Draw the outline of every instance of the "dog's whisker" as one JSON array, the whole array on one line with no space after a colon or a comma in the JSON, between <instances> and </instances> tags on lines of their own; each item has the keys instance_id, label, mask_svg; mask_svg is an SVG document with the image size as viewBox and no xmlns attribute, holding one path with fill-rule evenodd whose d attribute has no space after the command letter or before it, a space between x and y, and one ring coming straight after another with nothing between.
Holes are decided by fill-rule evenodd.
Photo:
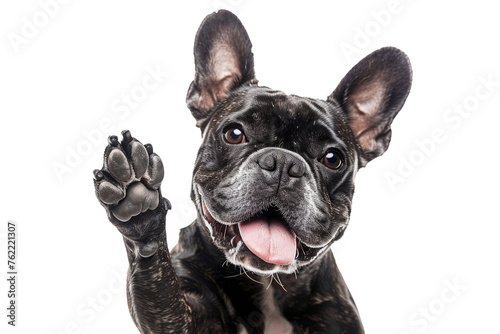
<instances>
[{"instance_id":1,"label":"dog's whisker","mask_svg":"<svg viewBox=\"0 0 500 334\"><path fill-rule=\"evenodd\" d=\"M233 278L238 277L243 275L241 272L238 274L228 276L224 276L224 278Z\"/></svg>"},{"instance_id":2,"label":"dog's whisker","mask_svg":"<svg viewBox=\"0 0 500 334\"><path fill-rule=\"evenodd\" d=\"M274 278L278 285L286 292L287 292L286 288L284 286L279 277L279 275L277 272Z\"/></svg>"},{"instance_id":3,"label":"dog's whisker","mask_svg":"<svg viewBox=\"0 0 500 334\"><path fill-rule=\"evenodd\" d=\"M270 287L273 281L274 277L274 275L272 274L268 276L269 280L269 283L267 287L266 288L267 291Z\"/></svg>"},{"instance_id":4,"label":"dog's whisker","mask_svg":"<svg viewBox=\"0 0 500 334\"><path fill-rule=\"evenodd\" d=\"M276 273L275 278L276 282L281 286L283 287L283 285L279 277L279 275L280 274Z\"/></svg>"},{"instance_id":5,"label":"dog's whisker","mask_svg":"<svg viewBox=\"0 0 500 334\"><path fill-rule=\"evenodd\" d=\"M295 258L298 258L300 254L299 248L300 246L300 251L301 249L303 255L306 255L306 253L303 247L302 241L301 243L299 240L297 250L297 257Z\"/></svg>"},{"instance_id":6,"label":"dog's whisker","mask_svg":"<svg viewBox=\"0 0 500 334\"><path fill-rule=\"evenodd\" d=\"M244 267L241 267L245 275L251 280L255 282L263 285L265 283L263 283L259 281L254 279L255 278L250 277L250 276L247 272Z\"/></svg>"}]
</instances>

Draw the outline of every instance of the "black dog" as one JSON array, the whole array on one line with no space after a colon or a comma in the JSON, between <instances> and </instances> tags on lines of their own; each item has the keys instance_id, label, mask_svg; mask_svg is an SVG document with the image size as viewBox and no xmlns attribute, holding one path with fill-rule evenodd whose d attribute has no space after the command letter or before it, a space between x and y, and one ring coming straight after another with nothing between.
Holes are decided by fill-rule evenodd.
<instances>
[{"instance_id":1,"label":"black dog","mask_svg":"<svg viewBox=\"0 0 500 334\"><path fill-rule=\"evenodd\" d=\"M240 21L229 11L219 11L208 16L202 23L197 34L194 49L196 73L187 95L187 103L203 135L193 174L192 197L198 212L197 221L181 231L178 245L169 253L166 242L165 219L171 204L161 196L160 186L164 171L161 160L150 145L143 145L124 130L122 142L112 135L105 151L103 169L94 171L97 197L106 210L109 219L123 235L130 265L127 292L130 312L141 333L364 333L354 302L334 260L330 246L341 237L349 221L356 171L387 150L391 135L390 124L405 102L410 89L412 73L408 58L396 48L383 48L367 56L350 71L326 101L289 95L256 84L250 39Z\"/></svg>"}]
</instances>

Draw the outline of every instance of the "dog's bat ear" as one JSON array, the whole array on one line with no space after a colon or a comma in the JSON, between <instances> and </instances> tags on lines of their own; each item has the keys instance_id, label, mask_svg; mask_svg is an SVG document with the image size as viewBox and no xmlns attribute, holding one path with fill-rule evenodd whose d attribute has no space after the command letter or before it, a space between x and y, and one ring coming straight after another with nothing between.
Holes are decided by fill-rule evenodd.
<instances>
[{"instance_id":1,"label":"dog's bat ear","mask_svg":"<svg viewBox=\"0 0 500 334\"><path fill-rule=\"evenodd\" d=\"M186 99L187 105L197 122L197 126L203 130L209 118L211 109L221 100L228 96L230 92L240 86L251 82L256 84L254 69L254 59L251 49L252 45L248 35L240 20L232 13L226 10L219 10L218 12L208 15L201 24L196 36L194 48L195 68L195 77L188 90Z\"/></svg>"},{"instance_id":2,"label":"dog's bat ear","mask_svg":"<svg viewBox=\"0 0 500 334\"><path fill-rule=\"evenodd\" d=\"M365 166L369 161L381 155L387 150L391 136L391 124L394 118L403 106L411 88L412 76L412 69L408 58L401 50L391 47L386 47L372 53L363 59L350 70L327 100L341 107L348 116L350 126L361 148L361 166Z\"/></svg>"}]
</instances>

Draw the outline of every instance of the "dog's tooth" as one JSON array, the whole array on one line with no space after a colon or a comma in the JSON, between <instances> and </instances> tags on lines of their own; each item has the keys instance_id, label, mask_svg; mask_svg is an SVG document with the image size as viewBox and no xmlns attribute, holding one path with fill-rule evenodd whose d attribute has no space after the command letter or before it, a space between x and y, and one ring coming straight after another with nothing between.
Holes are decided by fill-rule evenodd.
<instances>
[{"instance_id":1,"label":"dog's tooth","mask_svg":"<svg viewBox=\"0 0 500 334\"><path fill-rule=\"evenodd\" d=\"M231 241L231 245L234 247L236 247L241 240L241 237L237 236L234 236Z\"/></svg>"},{"instance_id":2,"label":"dog's tooth","mask_svg":"<svg viewBox=\"0 0 500 334\"><path fill-rule=\"evenodd\" d=\"M236 236L233 236L230 242L230 243L232 247L236 247L241 240L242 240L240 236L238 235L234 235Z\"/></svg>"}]
</instances>

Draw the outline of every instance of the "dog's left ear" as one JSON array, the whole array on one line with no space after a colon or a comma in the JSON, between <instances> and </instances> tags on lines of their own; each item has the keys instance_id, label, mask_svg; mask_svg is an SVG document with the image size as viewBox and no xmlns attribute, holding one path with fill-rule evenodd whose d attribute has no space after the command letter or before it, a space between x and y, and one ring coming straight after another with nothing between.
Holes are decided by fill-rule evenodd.
<instances>
[{"instance_id":1,"label":"dog's left ear","mask_svg":"<svg viewBox=\"0 0 500 334\"><path fill-rule=\"evenodd\" d=\"M219 10L218 12L208 15L201 24L196 36L194 48L195 66L195 77L188 90L186 99L187 105L197 122L197 126L203 130L210 116L211 109L221 100L228 96L230 92L240 86L252 81L256 84L254 69L254 59L251 49L252 45L248 35L240 20L232 13L226 10Z\"/></svg>"},{"instance_id":2,"label":"dog's left ear","mask_svg":"<svg viewBox=\"0 0 500 334\"><path fill-rule=\"evenodd\" d=\"M391 124L394 118L402 107L409 93L412 80L412 69L408 58L401 50L391 47L386 47L372 53L360 61L342 80L339 85L327 100L341 107L348 116L350 126L361 148L361 156L360 167L364 166L373 159L381 155L387 150L391 136Z\"/></svg>"}]
</instances>

